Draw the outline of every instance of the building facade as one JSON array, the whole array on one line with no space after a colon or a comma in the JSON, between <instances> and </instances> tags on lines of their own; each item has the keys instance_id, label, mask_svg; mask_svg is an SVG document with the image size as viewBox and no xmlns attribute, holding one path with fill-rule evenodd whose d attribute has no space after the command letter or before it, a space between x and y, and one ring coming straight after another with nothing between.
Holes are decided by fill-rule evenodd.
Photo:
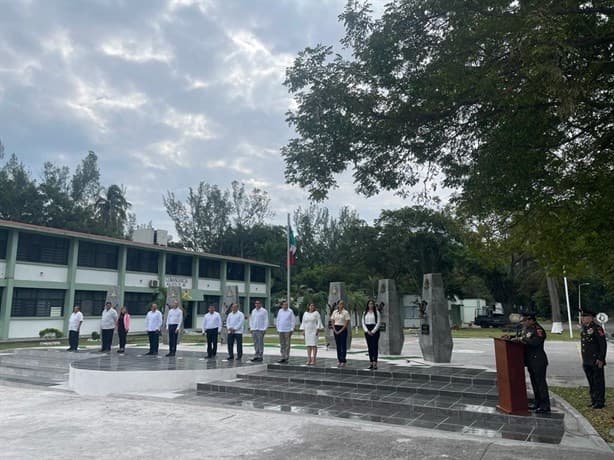
<instances>
[{"instance_id":1,"label":"building facade","mask_svg":"<svg viewBox=\"0 0 614 460\"><path fill-rule=\"evenodd\" d=\"M186 313L185 328L200 328L203 316L212 302L219 308L226 286L237 286L242 311L248 312L254 300L259 299L270 309L271 271L276 265L247 259L187 251L180 249L64 230L0 220L0 339L38 337L41 330L54 327L67 335L68 319L75 304L80 306L85 318L81 333L86 335L99 330L99 320L108 289L116 287L119 297L119 304L127 307L132 317L131 332L144 331L146 314L152 301L160 296L162 287L181 286Z\"/></svg>"}]
</instances>

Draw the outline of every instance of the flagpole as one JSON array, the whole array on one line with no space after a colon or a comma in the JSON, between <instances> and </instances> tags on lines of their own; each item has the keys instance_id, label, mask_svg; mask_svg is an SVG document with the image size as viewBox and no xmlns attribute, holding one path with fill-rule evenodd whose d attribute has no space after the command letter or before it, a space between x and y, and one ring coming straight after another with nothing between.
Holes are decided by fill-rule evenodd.
<instances>
[{"instance_id":1,"label":"flagpole","mask_svg":"<svg viewBox=\"0 0 614 460\"><path fill-rule=\"evenodd\" d=\"M290 276L291 272L290 255L290 215L288 212L287 217L287 248L286 255L287 261L286 259L287 273L287 297L288 305L291 309L292 305L291 306L290 290Z\"/></svg>"}]
</instances>

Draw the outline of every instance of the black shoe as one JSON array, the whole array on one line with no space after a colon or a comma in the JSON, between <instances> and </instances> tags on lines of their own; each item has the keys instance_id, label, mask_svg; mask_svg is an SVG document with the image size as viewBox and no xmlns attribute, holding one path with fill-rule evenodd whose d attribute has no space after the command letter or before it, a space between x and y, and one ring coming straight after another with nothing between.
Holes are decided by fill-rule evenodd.
<instances>
[{"instance_id":1,"label":"black shoe","mask_svg":"<svg viewBox=\"0 0 614 460\"><path fill-rule=\"evenodd\" d=\"M589 408L593 408L595 404L594 403L590 403L589 405L588 403L586 407Z\"/></svg>"},{"instance_id":2,"label":"black shoe","mask_svg":"<svg viewBox=\"0 0 614 460\"><path fill-rule=\"evenodd\" d=\"M539 407L536 405L531 403L529 404L528 405L528 409L531 410L535 410Z\"/></svg>"},{"instance_id":3,"label":"black shoe","mask_svg":"<svg viewBox=\"0 0 614 460\"><path fill-rule=\"evenodd\" d=\"M536 410L535 408L535 413L538 414L547 414L551 412L550 408L537 408Z\"/></svg>"},{"instance_id":4,"label":"black shoe","mask_svg":"<svg viewBox=\"0 0 614 460\"><path fill-rule=\"evenodd\" d=\"M234 359L234 357L229 357L225 360L229 361L233 361Z\"/></svg>"},{"instance_id":5,"label":"black shoe","mask_svg":"<svg viewBox=\"0 0 614 460\"><path fill-rule=\"evenodd\" d=\"M366 369L369 370L373 370L374 369L373 365L371 365Z\"/></svg>"},{"instance_id":6,"label":"black shoe","mask_svg":"<svg viewBox=\"0 0 614 460\"><path fill-rule=\"evenodd\" d=\"M242 359L242 356L236 356L238 357L235 359L240 360Z\"/></svg>"},{"instance_id":7,"label":"black shoe","mask_svg":"<svg viewBox=\"0 0 614 460\"><path fill-rule=\"evenodd\" d=\"M164 356L168 357L174 357L175 355L175 353L169 353Z\"/></svg>"},{"instance_id":8,"label":"black shoe","mask_svg":"<svg viewBox=\"0 0 614 460\"><path fill-rule=\"evenodd\" d=\"M283 364L287 363L289 361L286 359L282 359L278 361L278 363Z\"/></svg>"},{"instance_id":9,"label":"black shoe","mask_svg":"<svg viewBox=\"0 0 614 460\"><path fill-rule=\"evenodd\" d=\"M603 404L595 404L591 407L594 409L602 409L606 406Z\"/></svg>"}]
</instances>

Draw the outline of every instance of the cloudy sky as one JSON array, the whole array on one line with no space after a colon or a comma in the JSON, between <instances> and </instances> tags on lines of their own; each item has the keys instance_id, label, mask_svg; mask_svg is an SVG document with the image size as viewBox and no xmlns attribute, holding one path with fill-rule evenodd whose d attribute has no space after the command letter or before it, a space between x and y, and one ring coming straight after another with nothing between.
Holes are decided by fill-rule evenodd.
<instances>
[{"instance_id":1,"label":"cloudy sky","mask_svg":"<svg viewBox=\"0 0 614 460\"><path fill-rule=\"evenodd\" d=\"M226 188L234 179L270 192L276 222L284 222L286 213L309 204L304 191L285 184L280 149L292 135L283 115L293 103L282 83L285 70L299 50L319 42L336 45L344 30L337 20L346 0L0 0L0 138L8 153L16 153L38 178L44 160L74 167L90 149L98 153L103 184L124 184L139 223L153 222L156 227L175 231L162 205L162 195L167 189L184 198L188 187L203 181ZM370 222L382 209L400 206L404 202L388 193L368 200L356 195L350 180L345 180L324 204L336 213L340 206L349 204Z\"/></svg>"}]
</instances>

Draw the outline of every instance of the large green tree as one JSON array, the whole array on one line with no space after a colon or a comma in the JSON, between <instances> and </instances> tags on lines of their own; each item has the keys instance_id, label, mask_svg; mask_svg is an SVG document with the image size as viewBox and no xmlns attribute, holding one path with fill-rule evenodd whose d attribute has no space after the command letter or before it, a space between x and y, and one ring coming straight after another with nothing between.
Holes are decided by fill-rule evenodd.
<instances>
[{"instance_id":1,"label":"large green tree","mask_svg":"<svg viewBox=\"0 0 614 460\"><path fill-rule=\"evenodd\" d=\"M444 184L458 189L460 209L473 218L488 219L502 231L516 225L523 230L530 251L551 274L595 272L614 282L614 242L609 236L614 223L614 187L610 186L614 172L614 65L614 9L610 1L581 2L566 0L535 1L483 0L391 0L380 18L374 18L366 2L350 1L340 18L346 26L343 54L335 54L331 46L320 45L302 50L287 72L286 85L295 98L297 108L288 114L288 121L298 135L283 148L287 181L308 189L312 197L321 200L336 183L336 175L350 168L359 191L370 196L382 189L406 192L422 178L441 172Z\"/></svg>"}]
</instances>

